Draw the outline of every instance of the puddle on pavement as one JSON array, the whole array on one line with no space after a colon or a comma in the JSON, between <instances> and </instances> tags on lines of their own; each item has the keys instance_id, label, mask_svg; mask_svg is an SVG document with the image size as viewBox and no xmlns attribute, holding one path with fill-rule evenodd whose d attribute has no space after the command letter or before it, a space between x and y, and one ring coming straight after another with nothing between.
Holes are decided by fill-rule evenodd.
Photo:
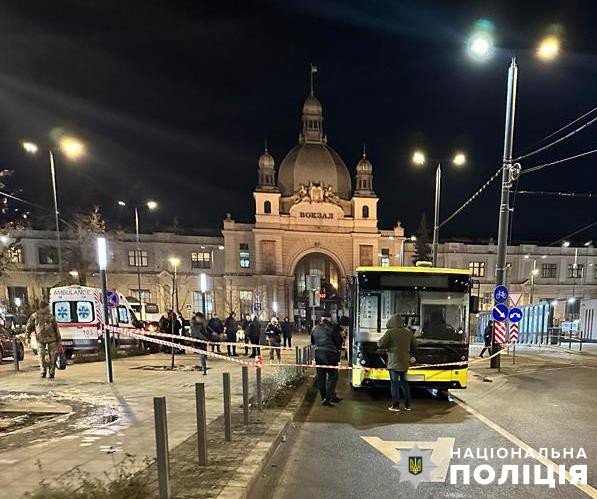
<instances>
[{"instance_id":1,"label":"puddle on pavement","mask_svg":"<svg viewBox=\"0 0 597 499\"><path fill-rule=\"evenodd\" d=\"M50 420L55 417L61 415L61 413L39 413L23 411L25 412L16 412L13 411L9 412L0 412L0 437L15 431Z\"/></svg>"}]
</instances>

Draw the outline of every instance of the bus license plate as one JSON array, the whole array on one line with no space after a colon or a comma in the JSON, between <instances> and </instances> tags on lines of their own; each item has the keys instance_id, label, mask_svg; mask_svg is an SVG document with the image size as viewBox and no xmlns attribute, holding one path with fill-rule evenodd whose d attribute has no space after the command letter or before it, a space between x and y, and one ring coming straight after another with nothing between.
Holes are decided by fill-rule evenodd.
<instances>
[{"instance_id":1,"label":"bus license plate","mask_svg":"<svg viewBox=\"0 0 597 499\"><path fill-rule=\"evenodd\" d=\"M422 375L411 375L407 374L406 378L408 382L409 381L416 382L421 381L425 381L425 376L421 374Z\"/></svg>"}]
</instances>

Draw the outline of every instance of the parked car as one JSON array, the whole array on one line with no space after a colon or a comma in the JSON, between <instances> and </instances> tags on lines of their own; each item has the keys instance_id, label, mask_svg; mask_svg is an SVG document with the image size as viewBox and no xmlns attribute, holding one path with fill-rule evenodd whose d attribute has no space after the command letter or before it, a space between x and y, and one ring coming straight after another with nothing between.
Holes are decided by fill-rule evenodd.
<instances>
[{"instance_id":1,"label":"parked car","mask_svg":"<svg viewBox=\"0 0 597 499\"><path fill-rule=\"evenodd\" d=\"M13 357L13 337L18 333L15 331L13 331L1 325L0 326L0 364L3 358L8 357ZM20 362L24 359L24 345L21 339L17 337L16 341L17 345L17 355Z\"/></svg>"}]
</instances>

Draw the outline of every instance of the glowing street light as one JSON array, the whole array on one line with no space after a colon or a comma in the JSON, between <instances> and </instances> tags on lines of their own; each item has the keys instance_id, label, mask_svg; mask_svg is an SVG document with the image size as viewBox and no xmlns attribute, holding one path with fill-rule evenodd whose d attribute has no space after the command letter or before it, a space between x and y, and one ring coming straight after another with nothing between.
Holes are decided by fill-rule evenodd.
<instances>
[{"instance_id":1,"label":"glowing street light","mask_svg":"<svg viewBox=\"0 0 597 499\"><path fill-rule=\"evenodd\" d=\"M439 221L440 209L441 187L441 178L442 174L441 161L439 160L432 159L432 161L437 161L435 184L434 222L432 252L432 262L433 266L437 266L437 258L439 234ZM413 154L411 159L414 164L421 166L425 164L427 159L425 154L420 150L416 150ZM459 167L465 165L467 160L466 155L462 152L457 152L451 160L454 165Z\"/></svg>"},{"instance_id":2,"label":"glowing street light","mask_svg":"<svg viewBox=\"0 0 597 499\"><path fill-rule=\"evenodd\" d=\"M22 146L25 151L30 154L35 154L37 153L39 149L37 145L35 143L27 141L22 141Z\"/></svg>"},{"instance_id":3,"label":"glowing street light","mask_svg":"<svg viewBox=\"0 0 597 499\"><path fill-rule=\"evenodd\" d=\"M454 165L459 166L463 166L466 162L466 157L464 153L457 153L454 157L452 162L453 162Z\"/></svg>"},{"instance_id":4,"label":"glowing street light","mask_svg":"<svg viewBox=\"0 0 597 499\"><path fill-rule=\"evenodd\" d=\"M425 154L423 152L416 150L413 154L412 158L412 162L417 165L421 166L425 164L426 160Z\"/></svg>"},{"instance_id":5,"label":"glowing street light","mask_svg":"<svg viewBox=\"0 0 597 499\"><path fill-rule=\"evenodd\" d=\"M559 55L560 47L560 40L555 36L551 35L542 39L537 49L537 56L542 60L546 61L550 61L554 59Z\"/></svg>"},{"instance_id":6,"label":"glowing street light","mask_svg":"<svg viewBox=\"0 0 597 499\"><path fill-rule=\"evenodd\" d=\"M119 206L124 207L126 206L126 202L122 201L123 200L118 200L117 203Z\"/></svg>"},{"instance_id":7,"label":"glowing street light","mask_svg":"<svg viewBox=\"0 0 597 499\"><path fill-rule=\"evenodd\" d=\"M53 194L56 239L57 245L58 267L59 277L62 278L62 254L60 233L58 199L55 164L53 151L49 148L50 169ZM58 141L58 145L60 150L68 159L75 160L82 156L85 151L85 147L83 143L72 136L64 135ZM34 142L25 140L20 143L27 154L37 154L39 150L39 146Z\"/></svg>"},{"instance_id":8,"label":"glowing street light","mask_svg":"<svg viewBox=\"0 0 597 499\"><path fill-rule=\"evenodd\" d=\"M476 31L469 38L467 46L467 50L470 57L475 60L481 62L488 60L492 55L494 47L494 40L491 34L485 31Z\"/></svg>"},{"instance_id":9,"label":"glowing street light","mask_svg":"<svg viewBox=\"0 0 597 499\"><path fill-rule=\"evenodd\" d=\"M157 202L153 200L150 200L146 202L146 205L148 209L153 211L154 210L158 208L158 204Z\"/></svg>"},{"instance_id":10,"label":"glowing street light","mask_svg":"<svg viewBox=\"0 0 597 499\"><path fill-rule=\"evenodd\" d=\"M61 151L66 157L72 160L76 160L85 154L85 145L79 140L74 137L70 136L64 136L59 139L58 143Z\"/></svg>"},{"instance_id":11,"label":"glowing street light","mask_svg":"<svg viewBox=\"0 0 597 499\"><path fill-rule=\"evenodd\" d=\"M569 241L565 241L562 243L562 247L566 248L570 246L570 242Z\"/></svg>"}]
</instances>

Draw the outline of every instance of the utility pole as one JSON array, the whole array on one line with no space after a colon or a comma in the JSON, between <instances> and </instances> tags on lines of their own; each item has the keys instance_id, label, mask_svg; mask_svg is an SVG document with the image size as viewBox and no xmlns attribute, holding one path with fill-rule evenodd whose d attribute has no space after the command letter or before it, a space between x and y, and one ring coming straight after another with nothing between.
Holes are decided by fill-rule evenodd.
<instances>
[{"instance_id":1,"label":"utility pole","mask_svg":"<svg viewBox=\"0 0 597 499\"><path fill-rule=\"evenodd\" d=\"M438 162L436 170L435 189L435 197L434 220L433 236L432 251L432 262L433 268L437 266L438 247L439 231L440 204L441 188L441 163Z\"/></svg>"},{"instance_id":2,"label":"utility pole","mask_svg":"<svg viewBox=\"0 0 597 499\"><path fill-rule=\"evenodd\" d=\"M136 250L135 261L137 273L138 295L139 304L140 312L140 320L144 320L144 314L142 297L140 268L141 262L141 249L140 245L139 222L139 218L138 209L136 206L134 209L135 220L136 242Z\"/></svg>"},{"instance_id":3,"label":"utility pole","mask_svg":"<svg viewBox=\"0 0 597 499\"><path fill-rule=\"evenodd\" d=\"M510 202L510 190L513 177L517 176L520 167L512 165L512 157L514 130L517 83L518 68L513 56L508 73L507 99L506 106L503 161L501 195L499 212L498 239L496 274L496 285L506 285L507 248L509 232ZM491 368L500 368L500 355L491 358ZM492 354L502 349L495 341L495 336L492 336Z\"/></svg>"}]
</instances>

